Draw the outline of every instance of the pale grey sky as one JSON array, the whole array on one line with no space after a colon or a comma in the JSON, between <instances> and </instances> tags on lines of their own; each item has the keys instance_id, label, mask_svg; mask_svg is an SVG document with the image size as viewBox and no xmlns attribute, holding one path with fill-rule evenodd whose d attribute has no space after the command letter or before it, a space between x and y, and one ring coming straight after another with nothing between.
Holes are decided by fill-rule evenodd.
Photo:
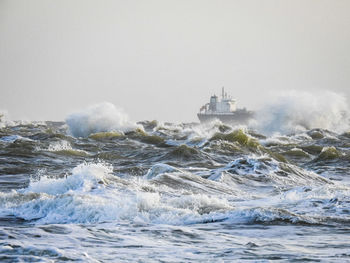
<instances>
[{"instance_id":1,"label":"pale grey sky","mask_svg":"<svg viewBox=\"0 0 350 263\"><path fill-rule=\"evenodd\" d=\"M108 101L124 109L133 120L154 119L173 121L196 121L196 114L200 106L208 101L211 93L219 93L223 85L238 101L239 105L254 108L263 101L268 100L269 92L279 90L306 90L316 93L320 90L329 90L343 93L350 98L350 0L344 0L210 0L173 0L116 1L99 0L93 1L81 0L0 0L0 109L7 109L12 119L51 120L62 120L71 112L99 102Z\"/></svg>"}]
</instances>

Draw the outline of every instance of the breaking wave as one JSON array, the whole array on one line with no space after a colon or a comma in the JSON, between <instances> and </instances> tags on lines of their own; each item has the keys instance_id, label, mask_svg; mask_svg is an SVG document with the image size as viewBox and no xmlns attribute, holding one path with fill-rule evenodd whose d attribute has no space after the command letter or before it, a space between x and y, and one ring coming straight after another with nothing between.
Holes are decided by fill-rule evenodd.
<instances>
[{"instance_id":1,"label":"breaking wave","mask_svg":"<svg viewBox=\"0 0 350 263\"><path fill-rule=\"evenodd\" d=\"M345 97L336 93L328 91L320 91L316 93L293 91L280 95L274 99L272 99L261 109L257 111L256 122L252 125L265 134L271 134L275 132L279 132L284 134L293 133L315 128L319 128L331 130L339 132L343 132L349 129L350 117L348 104Z\"/></svg>"},{"instance_id":2,"label":"breaking wave","mask_svg":"<svg viewBox=\"0 0 350 263\"><path fill-rule=\"evenodd\" d=\"M92 134L102 132L112 132L110 131L123 132L133 130L142 127L135 123L131 122L126 114L121 110L116 108L112 103L105 102L91 106L84 110L74 113L70 115L66 118L66 122L69 128L71 134L76 137L86 137Z\"/></svg>"},{"instance_id":3,"label":"breaking wave","mask_svg":"<svg viewBox=\"0 0 350 263\"><path fill-rule=\"evenodd\" d=\"M11 215L40 224L90 223L127 220L133 222L176 225L205 223L226 221L232 223L266 223L279 222L318 224L322 223L312 214L314 204L325 198L330 201L324 202L324 207L332 205L332 199L347 200L348 188L342 189L317 175L291 165L282 167L276 161L262 158L251 158L246 160L238 159L230 163L225 168L219 168L206 180L202 172L193 173L164 164L157 164L150 168L143 178L123 179L113 174L113 167L106 163L83 163L73 168L70 175L58 177L43 176L37 180L33 180L26 188L8 193L0 193L0 213ZM290 191L283 191L278 195L251 195L253 189L263 184L273 186L273 181L279 185L276 189L281 187L294 186ZM298 212L308 208L310 217ZM281 204L292 209L280 209ZM339 213L345 210L340 206ZM309 183L308 187L302 186Z\"/></svg>"},{"instance_id":4,"label":"breaking wave","mask_svg":"<svg viewBox=\"0 0 350 263\"><path fill-rule=\"evenodd\" d=\"M47 150L49 152L51 152L63 155L84 156L87 156L88 154L86 151L75 149L71 146L71 143L65 140L63 140L61 141L55 142L50 144Z\"/></svg>"},{"instance_id":5,"label":"breaking wave","mask_svg":"<svg viewBox=\"0 0 350 263\"><path fill-rule=\"evenodd\" d=\"M0 110L0 128L3 128L9 125L14 125L14 122L10 120L8 111L6 110Z\"/></svg>"}]
</instances>

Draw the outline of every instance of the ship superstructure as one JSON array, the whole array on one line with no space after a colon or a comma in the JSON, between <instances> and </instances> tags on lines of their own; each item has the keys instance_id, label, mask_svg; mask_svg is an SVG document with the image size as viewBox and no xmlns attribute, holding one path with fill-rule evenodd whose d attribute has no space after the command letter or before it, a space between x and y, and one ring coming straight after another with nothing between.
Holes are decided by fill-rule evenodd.
<instances>
[{"instance_id":1,"label":"ship superstructure","mask_svg":"<svg viewBox=\"0 0 350 263\"><path fill-rule=\"evenodd\" d=\"M218 119L223 122L228 123L234 123L238 124L239 123L243 124L248 122L253 116L253 112L246 110L245 108L241 109L236 109L236 101L229 96L228 96L223 87L222 90L221 100L215 95L211 96L210 102L204 105L200 108L200 112L197 115L201 122L206 122L211 121L215 119Z\"/></svg>"}]
</instances>

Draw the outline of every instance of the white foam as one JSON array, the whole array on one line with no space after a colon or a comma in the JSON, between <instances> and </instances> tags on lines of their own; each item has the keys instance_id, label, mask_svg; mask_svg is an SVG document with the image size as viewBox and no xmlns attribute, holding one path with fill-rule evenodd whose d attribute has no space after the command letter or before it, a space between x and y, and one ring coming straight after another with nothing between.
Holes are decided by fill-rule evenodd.
<instances>
[{"instance_id":1,"label":"white foam","mask_svg":"<svg viewBox=\"0 0 350 263\"><path fill-rule=\"evenodd\" d=\"M220 132L220 128L224 125L220 120L215 119L215 120L197 125L169 124L163 126L159 125L154 131L156 134L160 132L163 136L165 135L171 138L166 140L166 144L173 146L179 146L183 144L193 147L203 147L214 134ZM248 127L241 125L232 126L225 124L230 130L234 130L239 129L246 130Z\"/></svg>"},{"instance_id":2,"label":"white foam","mask_svg":"<svg viewBox=\"0 0 350 263\"><path fill-rule=\"evenodd\" d=\"M227 174L240 179L241 183L251 187L256 187L264 185L271 187L294 187L302 185L319 185L331 183L330 181L313 172L289 163L282 163L277 161L266 155L261 156L251 155L252 156L242 157L230 162L227 166L215 170L215 171L208 179L216 181L221 181L222 177Z\"/></svg>"},{"instance_id":3,"label":"white foam","mask_svg":"<svg viewBox=\"0 0 350 263\"><path fill-rule=\"evenodd\" d=\"M268 137L269 138L259 140L260 143L265 146L276 145L284 145L295 144L299 142L301 140L296 140L298 139L292 136L284 136L279 133L275 133ZM307 139L311 140L311 136ZM304 139L305 141L305 138Z\"/></svg>"},{"instance_id":4,"label":"white foam","mask_svg":"<svg viewBox=\"0 0 350 263\"><path fill-rule=\"evenodd\" d=\"M135 222L150 222L164 224L181 224L194 221L201 221L202 213L206 214L223 210L232 209L225 198L198 194L192 194L182 195L180 191L160 192L160 188L146 180L136 180L124 181L112 175L112 167L101 163L81 164L72 170L72 174L62 178L41 177L39 181L31 182L29 186L21 191L3 194L2 199L4 203L1 207L5 206L7 213L29 220L38 219L37 223L85 223L127 220ZM148 189L155 189L155 193L143 190L146 185Z\"/></svg>"},{"instance_id":5,"label":"white foam","mask_svg":"<svg viewBox=\"0 0 350 263\"><path fill-rule=\"evenodd\" d=\"M93 105L84 110L74 113L70 115L66 118L66 122L72 135L76 137L86 137L93 133L102 132L115 131L119 132L123 132L131 130L138 128L142 129L143 127L133 122L129 121L128 116L121 110L116 108L112 103L105 102L99 104Z\"/></svg>"},{"instance_id":6,"label":"white foam","mask_svg":"<svg viewBox=\"0 0 350 263\"><path fill-rule=\"evenodd\" d=\"M68 141L62 140L64 141L55 142L50 144L48 148L48 151L52 151L53 152L57 151L61 151L72 150L73 149L71 145Z\"/></svg>"},{"instance_id":7,"label":"white foam","mask_svg":"<svg viewBox=\"0 0 350 263\"><path fill-rule=\"evenodd\" d=\"M266 195L262 198L253 198L249 192L242 191L239 197L217 192L197 191L207 186L217 189L227 185L226 181L212 181L199 178L201 188L196 188L192 193L188 186L195 183L194 179L175 188L162 183L162 179L157 175L166 174L176 177L182 175L175 168L162 164L153 166L144 179L138 178L121 179L113 173L113 169L110 165L103 163L83 163L72 170L71 175L61 178L51 178L43 176L39 180L30 182L27 188L9 193L0 193L0 213L13 215L28 220L34 220L38 224L58 223L62 224L71 223L120 222L125 220L130 222L177 225L212 222L225 220L235 223L258 222L265 222L277 220L287 220L292 222L305 221L312 223L314 219L301 216L306 213L316 214L319 208L313 207L314 201L337 197L341 199L346 199L350 189L341 189L337 186L332 184L311 184L307 177L315 180L316 175L304 173L289 182L293 187L290 191L275 195ZM260 176L264 173L274 179L278 177L275 173L281 170L275 161L265 161L265 165L261 165L263 160L251 158L242 163L238 160L221 169L227 173L232 170L244 179L244 175ZM309 184L310 190L294 186L301 182L305 185ZM340 215L348 205L344 202L344 206L336 210ZM279 207L287 208L280 211ZM330 205L328 201L323 206ZM188 188L183 190L179 187Z\"/></svg>"},{"instance_id":8,"label":"white foam","mask_svg":"<svg viewBox=\"0 0 350 263\"><path fill-rule=\"evenodd\" d=\"M111 174L113 170L112 166L102 163L84 163L79 165L72 170L72 175L68 175L63 178L52 178L45 176L41 177L39 181L30 182L29 186L25 190L24 188L24 193L43 193L53 195L61 194L66 193L70 191L81 192L87 192L94 188L98 187L100 185L99 182L103 182L107 176Z\"/></svg>"}]
</instances>

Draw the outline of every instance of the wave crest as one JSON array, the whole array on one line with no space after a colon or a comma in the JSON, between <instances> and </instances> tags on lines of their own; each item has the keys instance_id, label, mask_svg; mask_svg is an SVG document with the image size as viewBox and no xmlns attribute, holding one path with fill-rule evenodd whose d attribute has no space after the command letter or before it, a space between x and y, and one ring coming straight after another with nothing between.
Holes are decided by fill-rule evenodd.
<instances>
[{"instance_id":1,"label":"wave crest","mask_svg":"<svg viewBox=\"0 0 350 263\"><path fill-rule=\"evenodd\" d=\"M275 132L286 133L293 133L315 128L319 128L331 130L338 132L344 132L350 128L349 117L350 119L349 108L345 97L335 92L325 91L315 93L295 91L291 91L285 94L282 94L269 101L268 105L263 106L262 109L257 112L255 125L259 131L267 134L271 134Z\"/></svg>"},{"instance_id":2,"label":"wave crest","mask_svg":"<svg viewBox=\"0 0 350 263\"><path fill-rule=\"evenodd\" d=\"M105 102L99 104L93 105L84 110L74 113L70 115L66 118L66 122L69 128L71 134L76 137L87 137L91 134L102 132L124 132L137 129L137 128L142 129L142 126L136 124L130 121L129 120L127 115L121 110L116 108L112 103Z\"/></svg>"}]
</instances>

